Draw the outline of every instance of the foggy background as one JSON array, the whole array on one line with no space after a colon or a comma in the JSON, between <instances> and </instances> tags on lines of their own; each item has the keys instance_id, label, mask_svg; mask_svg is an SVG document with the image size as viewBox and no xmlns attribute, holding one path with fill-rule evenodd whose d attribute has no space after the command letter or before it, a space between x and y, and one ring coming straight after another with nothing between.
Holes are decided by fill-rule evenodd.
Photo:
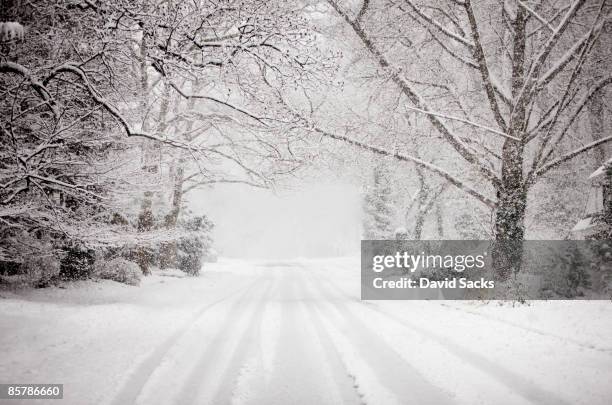
<instances>
[{"instance_id":1,"label":"foggy background","mask_svg":"<svg viewBox=\"0 0 612 405\"><path fill-rule=\"evenodd\" d=\"M189 206L194 213L207 215L216 225L213 232L214 246L220 256L238 258L279 258L342 256L352 254L358 254L361 229L361 195L358 187L348 183L318 179L312 179L307 181L301 180L298 190L297 183L276 191L254 188L246 185L224 184L209 188L195 191L189 200Z\"/></svg>"}]
</instances>

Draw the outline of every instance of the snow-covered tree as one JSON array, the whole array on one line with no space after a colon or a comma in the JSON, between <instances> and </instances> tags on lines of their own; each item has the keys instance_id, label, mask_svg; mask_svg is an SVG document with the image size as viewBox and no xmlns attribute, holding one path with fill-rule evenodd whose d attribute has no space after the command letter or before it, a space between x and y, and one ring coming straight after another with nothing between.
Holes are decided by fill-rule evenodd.
<instances>
[{"instance_id":1,"label":"snow-covered tree","mask_svg":"<svg viewBox=\"0 0 612 405\"><path fill-rule=\"evenodd\" d=\"M365 188L363 200L363 239L370 240L394 239L394 219L393 188L391 178L389 171L384 163L379 163L374 166L371 183Z\"/></svg>"},{"instance_id":2,"label":"snow-covered tree","mask_svg":"<svg viewBox=\"0 0 612 405\"><path fill-rule=\"evenodd\" d=\"M612 80L607 71L595 83L585 67L593 65L591 50L600 44L610 44L609 31L603 28L609 23L610 5L605 1L589 2L585 0L529 3L521 0L476 2L468 1L431 2L418 0L349 2L329 0L330 10L347 30L352 45L366 52L369 62L377 68L385 91L378 92L391 98L401 113L414 112L423 116L427 125L444 144L434 151L450 157L451 170L434 163L425 155L421 159L409 149L394 149L376 139L351 137L333 129L338 122L316 124L316 116L309 117L317 134L381 155L417 164L424 170L441 177L493 211L493 236L499 241L521 241L524 237L528 195L535 184L554 169L611 141L612 136L602 133L594 141L590 134L581 132L581 126L587 119L587 107L593 98L606 92ZM500 278L506 278L512 270L506 263L516 263L520 257L501 250L494 255ZM463 177L452 171L461 170Z\"/></svg>"},{"instance_id":3,"label":"snow-covered tree","mask_svg":"<svg viewBox=\"0 0 612 405\"><path fill-rule=\"evenodd\" d=\"M103 64L83 62L79 64L66 61L66 54L78 55L79 49L68 50L69 45L47 40L50 15L28 17L21 8L7 8L1 10L21 23L3 23L3 34L0 43L0 131L0 208L1 226L0 259L9 263L24 263L28 257L50 256L72 250L71 241L91 241L107 222L114 207L110 198L112 190L117 189L121 176L116 169L122 162L112 155L122 144L107 124L109 113L100 108L101 93L111 86L103 73ZM76 23L79 17L66 12L55 27L60 33L72 26L71 36L78 37L84 42L97 41L93 32ZM23 27L14 35L16 24L27 26L27 37L23 35ZM84 73L89 69L93 70L91 79ZM93 92L94 83L98 90Z\"/></svg>"},{"instance_id":4,"label":"snow-covered tree","mask_svg":"<svg viewBox=\"0 0 612 405\"><path fill-rule=\"evenodd\" d=\"M71 241L91 245L127 244L138 246L136 258L145 273L159 244L175 241L184 229L176 226L180 221L184 194L200 186L223 182L239 182L267 188L278 178L292 173L301 166L301 122L279 102L278 93L286 87L317 79L323 72L324 58L318 61L308 24L294 4L256 0L242 0L228 4L205 2L98 0L94 1L27 2L15 1L2 2L0 48L0 135L0 208L1 258L19 263L31 252L41 251L52 240L55 247Z\"/></svg>"}]
</instances>

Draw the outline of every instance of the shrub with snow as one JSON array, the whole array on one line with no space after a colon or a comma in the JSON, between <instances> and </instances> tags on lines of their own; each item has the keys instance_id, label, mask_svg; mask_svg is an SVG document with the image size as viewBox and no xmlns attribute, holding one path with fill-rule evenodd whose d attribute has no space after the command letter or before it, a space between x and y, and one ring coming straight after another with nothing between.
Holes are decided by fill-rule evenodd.
<instances>
[{"instance_id":1,"label":"shrub with snow","mask_svg":"<svg viewBox=\"0 0 612 405\"><path fill-rule=\"evenodd\" d=\"M60 271L60 262L56 256L50 254L41 256L28 256L23 263L15 263L11 266L6 266L7 262L3 262L2 271L0 271L0 283L20 287L47 287L55 281Z\"/></svg>"},{"instance_id":2,"label":"shrub with snow","mask_svg":"<svg viewBox=\"0 0 612 405\"><path fill-rule=\"evenodd\" d=\"M100 278L111 280L130 285L138 286L140 283L142 272L137 264L123 258L115 258L108 261L99 260L96 265L95 275Z\"/></svg>"},{"instance_id":3,"label":"shrub with snow","mask_svg":"<svg viewBox=\"0 0 612 405\"><path fill-rule=\"evenodd\" d=\"M51 255L29 258L23 263L22 267L29 276L32 281L32 284L37 287L45 287L52 283L56 279L60 272L60 262L56 256Z\"/></svg>"},{"instance_id":4,"label":"shrub with snow","mask_svg":"<svg viewBox=\"0 0 612 405\"><path fill-rule=\"evenodd\" d=\"M198 276L203 262L203 244L201 239L195 235L190 236L181 238L178 244L177 261L177 265L179 269L191 275Z\"/></svg>"},{"instance_id":5,"label":"shrub with snow","mask_svg":"<svg viewBox=\"0 0 612 405\"><path fill-rule=\"evenodd\" d=\"M60 270L59 275L62 280L75 280L88 279L92 274L95 261L95 252L81 244L77 243L62 247L62 251L63 255L60 264Z\"/></svg>"},{"instance_id":6,"label":"shrub with snow","mask_svg":"<svg viewBox=\"0 0 612 405\"><path fill-rule=\"evenodd\" d=\"M186 236L179 238L177 245L177 267L181 270L191 275L198 276L201 269L204 257L208 254L211 243L210 234L213 224L205 215L191 217L182 221L181 226L187 232Z\"/></svg>"}]
</instances>

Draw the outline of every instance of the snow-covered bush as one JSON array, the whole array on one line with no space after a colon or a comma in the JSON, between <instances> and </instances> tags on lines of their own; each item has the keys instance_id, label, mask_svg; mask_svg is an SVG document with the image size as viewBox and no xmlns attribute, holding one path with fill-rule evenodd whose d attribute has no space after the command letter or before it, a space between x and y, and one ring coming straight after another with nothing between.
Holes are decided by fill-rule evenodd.
<instances>
[{"instance_id":1,"label":"snow-covered bush","mask_svg":"<svg viewBox=\"0 0 612 405\"><path fill-rule=\"evenodd\" d=\"M62 248L64 253L60 263L60 270L59 275L62 280L74 280L91 278L95 261L95 255L93 250L89 249L82 245L78 244Z\"/></svg>"},{"instance_id":2,"label":"snow-covered bush","mask_svg":"<svg viewBox=\"0 0 612 405\"><path fill-rule=\"evenodd\" d=\"M177 244L177 267L181 270L191 275L198 276L202 265L204 256L208 253L211 244L211 240L209 235L213 225L211 221L205 216L196 216L182 221L181 225L187 233L186 236L180 238Z\"/></svg>"},{"instance_id":3,"label":"snow-covered bush","mask_svg":"<svg viewBox=\"0 0 612 405\"><path fill-rule=\"evenodd\" d=\"M48 255L27 257L23 263L18 263L2 262L0 269L0 283L23 287L47 287L55 281L60 271L60 262L56 256L50 254Z\"/></svg>"},{"instance_id":4,"label":"snow-covered bush","mask_svg":"<svg viewBox=\"0 0 612 405\"><path fill-rule=\"evenodd\" d=\"M95 270L95 276L104 279L112 280L118 282L130 285L139 286L142 274L138 264L123 258L114 258L108 261L100 260L96 263Z\"/></svg>"},{"instance_id":5,"label":"snow-covered bush","mask_svg":"<svg viewBox=\"0 0 612 405\"><path fill-rule=\"evenodd\" d=\"M33 285L37 287L45 287L52 283L56 279L60 272L60 261L53 255L45 255L47 256L33 257L29 258L22 264L22 268L25 273L28 274Z\"/></svg>"},{"instance_id":6,"label":"snow-covered bush","mask_svg":"<svg viewBox=\"0 0 612 405\"><path fill-rule=\"evenodd\" d=\"M191 275L198 276L203 263L202 256L202 245L198 237L186 237L186 238L182 238L179 244L180 249L177 255L177 265L179 269Z\"/></svg>"}]
</instances>

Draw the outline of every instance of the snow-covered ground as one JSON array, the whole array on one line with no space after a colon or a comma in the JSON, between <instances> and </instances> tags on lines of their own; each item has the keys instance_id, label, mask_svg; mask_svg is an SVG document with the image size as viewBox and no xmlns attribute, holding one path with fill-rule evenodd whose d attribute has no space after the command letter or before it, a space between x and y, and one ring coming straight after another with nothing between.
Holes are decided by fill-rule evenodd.
<instances>
[{"instance_id":1,"label":"snow-covered ground","mask_svg":"<svg viewBox=\"0 0 612 405\"><path fill-rule=\"evenodd\" d=\"M612 302L532 302L529 306L493 303L440 301L359 301L359 259L324 259L277 262L224 260L208 266L200 278L182 278L173 272L147 277L139 288L106 281L71 284L65 288L50 288L17 293L0 291L0 383L64 383L64 400L52 403L79 404L343 404L609 404L612 392Z\"/></svg>"}]
</instances>

